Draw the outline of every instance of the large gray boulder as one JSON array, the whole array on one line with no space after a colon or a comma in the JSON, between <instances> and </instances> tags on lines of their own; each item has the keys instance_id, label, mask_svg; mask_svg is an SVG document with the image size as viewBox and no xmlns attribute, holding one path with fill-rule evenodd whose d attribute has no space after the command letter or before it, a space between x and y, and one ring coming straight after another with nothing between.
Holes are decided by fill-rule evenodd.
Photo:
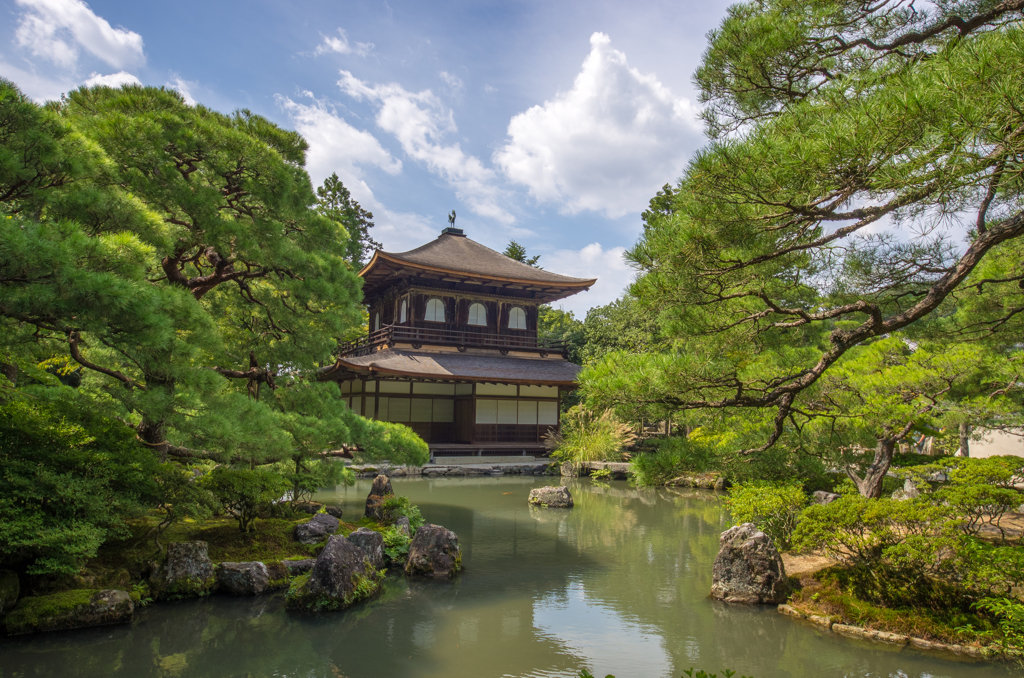
<instances>
[{"instance_id":1,"label":"large gray boulder","mask_svg":"<svg viewBox=\"0 0 1024 678\"><path fill-rule=\"evenodd\" d=\"M841 494L819 490L812 493L812 502L816 504L826 505L840 498Z\"/></svg>"},{"instance_id":2,"label":"large gray boulder","mask_svg":"<svg viewBox=\"0 0 1024 678\"><path fill-rule=\"evenodd\" d=\"M395 494L389 479L386 475L380 474L375 477L365 505L365 516L374 520L380 521L383 517L383 503L386 497Z\"/></svg>"},{"instance_id":3,"label":"large gray boulder","mask_svg":"<svg viewBox=\"0 0 1024 678\"><path fill-rule=\"evenodd\" d=\"M405 575L417 575L438 578L450 578L462 569L461 551L456 533L438 525L426 524L418 528L410 544L409 556L404 569Z\"/></svg>"},{"instance_id":4,"label":"large gray boulder","mask_svg":"<svg viewBox=\"0 0 1024 678\"><path fill-rule=\"evenodd\" d=\"M175 599L208 595L214 588L216 583L213 565L208 555L206 542L200 541L168 543L167 557L162 564L154 564L149 582L152 594L155 600Z\"/></svg>"},{"instance_id":5,"label":"large gray boulder","mask_svg":"<svg viewBox=\"0 0 1024 678\"><path fill-rule=\"evenodd\" d=\"M571 495L567 487L561 486L545 486L547 487L535 488L530 491L528 499L529 504L549 508L572 508L574 505Z\"/></svg>"},{"instance_id":6,"label":"large gray boulder","mask_svg":"<svg viewBox=\"0 0 1024 678\"><path fill-rule=\"evenodd\" d=\"M919 497L921 493L913 479L907 478L904 483L904 487L900 490L893 492L892 499L898 501L905 501Z\"/></svg>"},{"instance_id":7,"label":"large gray boulder","mask_svg":"<svg viewBox=\"0 0 1024 678\"><path fill-rule=\"evenodd\" d=\"M364 551L369 559L371 564L375 569L379 569L383 567L385 563L385 556L383 546L383 536L379 532L363 527L353 532L348 536L348 540Z\"/></svg>"},{"instance_id":8,"label":"large gray boulder","mask_svg":"<svg viewBox=\"0 0 1024 678\"><path fill-rule=\"evenodd\" d=\"M377 593L381 587L381 575L372 565L364 551L341 535L332 535L318 557L310 573L296 579L287 595L287 604L289 608L313 612L344 609Z\"/></svg>"},{"instance_id":9,"label":"large gray boulder","mask_svg":"<svg viewBox=\"0 0 1024 678\"><path fill-rule=\"evenodd\" d=\"M5 630L10 635L73 629L132 622L134 604L128 592L119 590L73 590L44 596L22 598L14 609L4 619Z\"/></svg>"},{"instance_id":10,"label":"large gray boulder","mask_svg":"<svg viewBox=\"0 0 1024 678\"><path fill-rule=\"evenodd\" d=\"M259 595L269 590L270 575L267 566L261 562L222 562L217 566L216 571L219 591L229 595L244 596Z\"/></svg>"},{"instance_id":11,"label":"large gray boulder","mask_svg":"<svg viewBox=\"0 0 1024 678\"><path fill-rule=\"evenodd\" d=\"M732 603L757 604L779 604L785 601L789 592L788 582L781 558L770 538L749 522L732 528L720 534L720 549L713 566L713 581L710 597Z\"/></svg>"},{"instance_id":12,"label":"large gray boulder","mask_svg":"<svg viewBox=\"0 0 1024 678\"><path fill-rule=\"evenodd\" d=\"M340 524L338 519L326 513L317 513L310 521L300 524L295 527L295 539L301 543L309 545L314 544L322 540L336 531Z\"/></svg>"}]
</instances>

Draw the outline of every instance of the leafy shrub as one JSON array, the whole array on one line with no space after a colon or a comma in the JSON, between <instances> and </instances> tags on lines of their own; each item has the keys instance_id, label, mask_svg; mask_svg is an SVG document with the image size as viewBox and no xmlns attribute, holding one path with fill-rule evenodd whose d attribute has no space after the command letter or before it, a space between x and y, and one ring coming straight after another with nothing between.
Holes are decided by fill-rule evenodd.
<instances>
[{"instance_id":1,"label":"leafy shrub","mask_svg":"<svg viewBox=\"0 0 1024 678\"><path fill-rule=\"evenodd\" d=\"M384 542L384 550L386 555L393 561L401 561L405 560L409 552L411 541L411 537L393 525L386 528L382 534Z\"/></svg>"},{"instance_id":2,"label":"leafy shrub","mask_svg":"<svg viewBox=\"0 0 1024 678\"><path fill-rule=\"evenodd\" d=\"M161 465L155 476L156 492L155 506L163 515L162 520L150 531L158 548L162 549L159 539L162 533L172 525L188 518L200 522L208 518L219 507L219 503L211 491L203 484L198 481L193 473L175 464L168 463Z\"/></svg>"},{"instance_id":3,"label":"leafy shrub","mask_svg":"<svg viewBox=\"0 0 1024 678\"><path fill-rule=\"evenodd\" d=\"M268 508L271 503L280 498L289 488L289 482L279 474L268 468L246 469L236 469L220 466L202 478L203 485L210 490L227 510L237 519L240 532L252 532L259 513Z\"/></svg>"},{"instance_id":4,"label":"leafy shrub","mask_svg":"<svg viewBox=\"0 0 1024 678\"><path fill-rule=\"evenodd\" d=\"M921 490L932 491L928 480L937 472L948 473L948 482L942 485L934 492L934 501L948 506L953 514L961 519L960 528L965 534L975 536L987 525L998 530L1005 543L1007 537L1001 523L1006 513L1013 511L1024 502L1024 497L1013 485L1024 477L1024 457L1000 456L980 459L949 457L935 463L904 469L903 475L915 482Z\"/></svg>"},{"instance_id":5,"label":"leafy shrub","mask_svg":"<svg viewBox=\"0 0 1024 678\"><path fill-rule=\"evenodd\" d=\"M605 468L606 469L596 469L590 472L590 476L592 480L602 481L610 479L612 474L610 470Z\"/></svg>"},{"instance_id":6,"label":"leafy shrub","mask_svg":"<svg viewBox=\"0 0 1024 678\"><path fill-rule=\"evenodd\" d=\"M37 387L7 391L8 398L0 398L0 557L8 566L35 574L77 574L85 561L96 555L97 550L107 539L128 537L127 519L140 513L154 498L157 462L154 456L135 441L133 432L120 421L99 415L82 396L67 386Z\"/></svg>"},{"instance_id":7,"label":"leafy shrub","mask_svg":"<svg viewBox=\"0 0 1024 678\"><path fill-rule=\"evenodd\" d=\"M409 518L410 524L410 531L413 532L425 523L420 511L417 506L413 505L407 497L392 494L385 497L382 506L382 522L389 525L393 525L402 516Z\"/></svg>"},{"instance_id":8,"label":"leafy shrub","mask_svg":"<svg viewBox=\"0 0 1024 678\"><path fill-rule=\"evenodd\" d=\"M995 617L1002 636L998 641L1005 649L1024 650L1024 605L1018 601L1007 598L985 598L974 604L975 609L990 613Z\"/></svg>"},{"instance_id":9,"label":"leafy shrub","mask_svg":"<svg viewBox=\"0 0 1024 678\"><path fill-rule=\"evenodd\" d=\"M636 436L629 424L619 421L610 409L599 415L579 404L567 411L562 420L562 429L549 434L545 441L549 449L553 450L552 456L564 462L575 463L594 461L616 461L621 460L623 449L635 441Z\"/></svg>"},{"instance_id":10,"label":"leafy shrub","mask_svg":"<svg viewBox=\"0 0 1024 678\"><path fill-rule=\"evenodd\" d=\"M727 502L735 524L752 523L759 529L769 536L779 549L788 549L791 544L791 537L796 527L803 509L807 504L807 497L799 483L776 483L760 481L753 481L734 485L730 490Z\"/></svg>"},{"instance_id":11,"label":"leafy shrub","mask_svg":"<svg viewBox=\"0 0 1024 678\"><path fill-rule=\"evenodd\" d=\"M328 459L316 460L307 460L299 459L293 462L281 462L274 465L274 469L290 483L293 501L311 501L314 494L321 489L341 485L352 486L355 482L355 475L353 471L340 462Z\"/></svg>"},{"instance_id":12,"label":"leafy shrub","mask_svg":"<svg viewBox=\"0 0 1024 678\"><path fill-rule=\"evenodd\" d=\"M658 486L687 473L704 473L715 467L716 456L713 445L699 439L673 436L653 441L649 446L654 450L632 455L629 472L635 483L640 486Z\"/></svg>"}]
</instances>

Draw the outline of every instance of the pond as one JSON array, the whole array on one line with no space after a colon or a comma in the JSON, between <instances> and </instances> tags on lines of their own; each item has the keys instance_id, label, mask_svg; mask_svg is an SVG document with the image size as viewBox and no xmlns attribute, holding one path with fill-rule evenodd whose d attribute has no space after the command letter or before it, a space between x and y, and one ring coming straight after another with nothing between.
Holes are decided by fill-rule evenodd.
<instances>
[{"instance_id":1,"label":"pond","mask_svg":"<svg viewBox=\"0 0 1024 678\"><path fill-rule=\"evenodd\" d=\"M1003 678L1020 673L1008 666L951 662L912 651L851 641L779 615L774 609L730 606L707 598L719 533L729 525L727 516L715 494L701 491L637 490L622 482L571 481L576 507L570 511L530 509L527 504L528 490L560 479L511 476L455 479L394 479L395 490L418 504L427 520L456 530L463 548L465 572L454 582L410 581L392 574L381 597L341 613L305 617L285 612L282 593L251 599L219 597L147 607L131 625L0 640L0 678L29 677L282 677L321 678L575 676L580 668L619 678L678 677L690 666L718 672L727 667L754 678L891 677ZM370 481L320 494L317 499L343 504L346 517L360 518Z\"/></svg>"}]
</instances>

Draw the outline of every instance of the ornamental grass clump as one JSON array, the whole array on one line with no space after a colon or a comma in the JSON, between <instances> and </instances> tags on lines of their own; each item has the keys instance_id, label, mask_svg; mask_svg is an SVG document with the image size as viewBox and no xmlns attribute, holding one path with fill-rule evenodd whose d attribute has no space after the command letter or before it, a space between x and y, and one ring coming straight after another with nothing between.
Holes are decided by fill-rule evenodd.
<instances>
[{"instance_id":1,"label":"ornamental grass clump","mask_svg":"<svg viewBox=\"0 0 1024 678\"><path fill-rule=\"evenodd\" d=\"M582 405L577 405L566 412L562 419L562 430L550 433L544 438L548 449L552 450L552 456L563 462L578 464L594 461L621 461L623 450L634 442L637 436L630 425L619 420L611 410L606 410L599 415Z\"/></svg>"}]
</instances>

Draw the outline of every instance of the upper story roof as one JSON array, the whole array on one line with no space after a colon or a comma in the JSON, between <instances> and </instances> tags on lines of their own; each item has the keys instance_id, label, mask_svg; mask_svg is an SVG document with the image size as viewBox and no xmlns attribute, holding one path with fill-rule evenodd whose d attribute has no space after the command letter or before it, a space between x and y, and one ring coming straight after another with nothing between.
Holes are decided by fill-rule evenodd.
<instances>
[{"instance_id":1,"label":"upper story roof","mask_svg":"<svg viewBox=\"0 0 1024 678\"><path fill-rule=\"evenodd\" d=\"M495 288L494 292L500 293L504 291L514 296L533 298L546 303L586 290L595 283L597 279L580 279L549 272L517 261L470 239L463 234L461 229L446 228L438 238L420 247L401 253L375 252L371 260L358 274L364 279L364 293L367 299L377 296L388 288L402 281L425 283L451 283Z\"/></svg>"}]
</instances>

